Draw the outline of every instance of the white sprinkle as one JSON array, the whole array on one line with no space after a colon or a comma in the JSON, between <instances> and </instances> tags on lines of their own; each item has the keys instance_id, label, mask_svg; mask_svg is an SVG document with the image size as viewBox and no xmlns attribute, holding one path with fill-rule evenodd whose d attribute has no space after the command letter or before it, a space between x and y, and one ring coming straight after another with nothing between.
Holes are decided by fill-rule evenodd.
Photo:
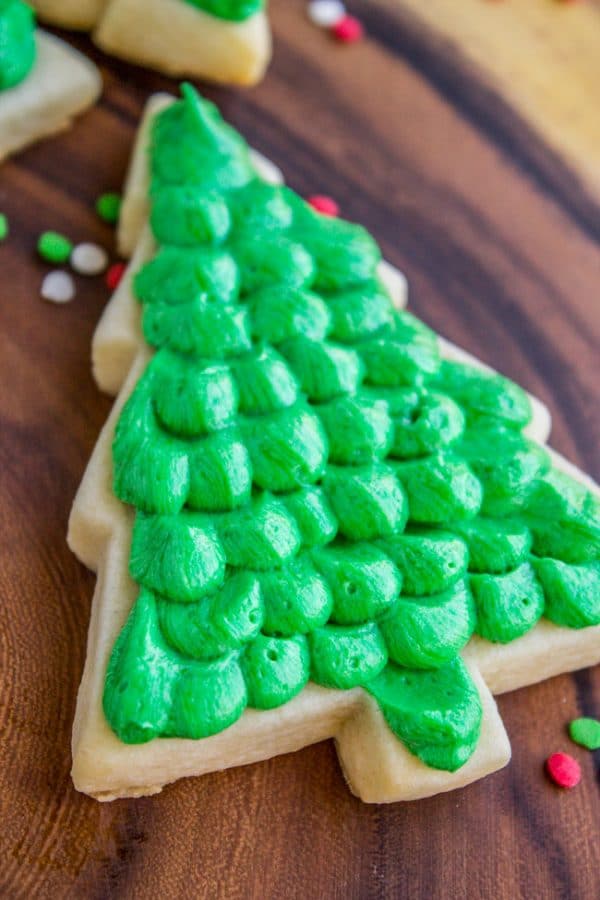
<instances>
[{"instance_id":1,"label":"white sprinkle","mask_svg":"<svg viewBox=\"0 0 600 900\"><path fill-rule=\"evenodd\" d=\"M346 14L346 9L341 0L312 0L308 6L308 13L309 17L313 23L321 27L330 28L336 25Z\"/></svg>"},{"instance_id":2,"label":"white sprinkle","mask_svg":"<svg viewBox=\"0 0 600 900\"><path fill-rule=\"evenodd\" d=\"M55 270L48 273L43 280L41 288L41 297L47 300L58 304L70 302L75 295L75 285L72 276L67 272L60 270Z\"/></svg>"},{"instance_id":3,"label":"white sprinkle","mask_svg":"<svg viewBox=\"0 0 600 900\"><path fill-rule=\"evenodd\" d=\"M97 244L89 243L83 243L76 246L71 255L70 262L73 269L79 274L93 276L100 274L107 268L108 262L108 255L104 249Z\"/></svg>"}]
</instances>

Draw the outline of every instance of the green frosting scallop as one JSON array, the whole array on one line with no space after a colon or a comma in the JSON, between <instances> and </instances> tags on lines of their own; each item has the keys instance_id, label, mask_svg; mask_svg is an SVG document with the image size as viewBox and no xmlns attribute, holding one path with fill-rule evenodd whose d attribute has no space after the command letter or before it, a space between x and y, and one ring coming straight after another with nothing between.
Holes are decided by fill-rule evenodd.
<instances>
[{"instance_id":1,"label":"green frosting scallop","mask_svg":"<svg viewBox=\"0 0 600 900\"><path fill-rule=\"evenodd\" d=\"M552 470L533 485L523 517L533 536L533 552L540 557L552 557L564 562L577 564L598 561L600 557L600 508L597 497L588 492L582 485L563 473Z\"/></svg>"},{"instance_id":2,"label":"green frosting scallop","mask_svg":"<svg viewBox=\"0 0 600 900\"><path fill-rule=\"evenodd\" d=\"M331 613L331 621L341 624L355 624L372 620L381 615L393 605L399 595L402 582L400 573L389 558L374 546L364 543L347 545L341 544L315 550L312 555L316 566L327 582L333 594L333 607Z\"/></svg>"},{"instance_id":3,"label":"green frosting scallop","mask_svg":"<svg viewBox=\"0 0 600 900\"><path fill-rule=\"evenodd\" d=\"M453 398L461 407L470 422L477 424L491 423L495 425L500 423L504 426L521 429L531 420L531 407L526 394L520 387L498 374L489 374L468 365L444 360L433 382L440 392Z\"/></svg>"},{"instance_id":4,"label":"green frosting scallop","mask_svg":"<svg viewBox=\"0 0 600 900\"><path fill-rule=\"evenodd\" d=\"M222 515L216 518L216 526L228 565L253 570L266 570L282 565L296 555L301 545L301 536L295 521L279 498L264 493L242 508Z\"/></svg>"},{"instance_id":5,"label":"green frosting scallop","mask_svg":"<svg viewBox=\"0 0 600 900\"><path fill-rule=\"evenodd\" d=\"M347 539L355 541L369 540L386 535L393 535L402 529L406 521L408 512L406 499L402 489L392 470L386 465L379 463L373 463L367 466L345 467L330 465L321 483L338 523L339 533Z\"/></svg>"},{"instance_id":6,"label":"green frosting scallop","mask_svg":"<svg viewBox=\"0 0 600 900\"><path fill-rule=\"evenodd\" d=\"M512 571L504 575L476 574L470 576L470 582L477 612L477 633L493 642L507 643L524 634L532 628L544 612L544 595L533 568L529 563L525 563Z\"/></svg>"},{"instance_id":7,"label":"green frosting scallop","mask_svg":"<svg viewBox=\"0 0 600 900\"><path fill-rule=\"evenodd\" d=\"M35 15L30 6L20 0L0 0L0 91L14 87L26 78L33 66L36 58L35 23Z\"/></svg>"},{"instance_id":8,"label":"green frosting scallop","mask_svg":"<svg viewBox=\"0 0 600 900\"><path fill-rule=\"evenodd\" d=\"M263 630L266 634L289 636L308 633L328 621L332 611L333 599L328 583L318 571L307 554L300 554L290 562L278 568L258 573L261 594L265 609Z\"/></svg>"},{"instance_id":9,"label":"green frosting scallop","mask_svg":"<svg viewBox=\"0 0 600 900\"><path fill-rule=\"evenodd\" d=\"M204 515L185 510L174 516L152 515L139 511L134 524L129 568L131 576L139 584L159 594L179 602L191 602L199 599L222 585L225 572L225 550L218 537L213 523Z\"/></svg>"},{"instance_id":10,"label":"green frosting scallop","mask_svg":"<svg viewBox=\"0 0 600 900\"><path fill-rule=\"evenodd\" d=\"M236 721L243 711L248 699L247 688L237 654L232 653L213 661L189 663L182 666L174 686L170 716L167 735L195 739L204 738L223 730Z\"/></svg>"},{"instance_id":11,"label":"green frosting scallop","mask_svg":"<svg viewBox=\"0 0 600 900\"><path fill-rule=\"evenodd\" d=\"M488 519L480 517L461 523L453 523L453 530L462 538L468 549L468 567L471 572L480 573L500 574L512 571L528 559L532 541L531 535L527 527L517 520L505 519Z\"/></svg>"},{"instance_id":12,"label":"green frosting scallop","mask_svg":"<svg viewBox=\"0 0 600 900\"><path fill-rule=\"evenodd\" d=\"M437 531L413 525L409 531L381 540L378 545L394 562L402 574L404 593L411 597L419 597L441 593L449 588L466 574L469 557L467 548L464 542L454 534L441 530Z\"/></svg>"},{"instance_id":13,"label":"green frosting scallop","mask_svg":"<svg viewBox=\"0 0 600 900\"><path fill-rule=\"evenodd\" d=\"M466 582L462 580L440 594L418 597L400 597L390 613L381 620L380 627L391 659L397 664L410 668L435 669L454 658L470 638L475 627L475 610Z\"/></svg>"},{"instance_id":14,"label":"green frosting scallop","mask_svg":"<svg viewBox=\"0 0 600 900\"><path fill-rule=\"evenodd\" d=\"M306 637L299 635L288 637L277 637L260 635L248 647L241 661L242 668L248 691L248 705L258 709L269 709L285 704L303 689L309 679L310 669L310 660Z\"/></svg>"},{"instance_id":15,"label":"green frosting scallop","mask_svg":"<svg viewBox=\"0 0 600 900\"><path fill-rule=\"evenodd\" d=\"M140 742L163 736L202 738L230 726L246 708L271 709L292 700L309 680L334 689L364 688L373 695L393 733L427 764L452 771L467 761L476 746L482 717L478 692L458 655L474 631L490 641L508 642L527 632L543 614L559 625L577 628L600 623L600 520L597 501L581 485L551 469L547 453L521 434L532 413L525 393L504 378L441 359L435 334L408 313L396 311L377 273L380 250L363 228L316 213L291 191L264 183L252 170L247 146L190 87L183 87L183 98L156 117L152 135L151 224L160 250L135 276L144 334L155 353L120 415L113 446L115 494L137 509L129 569L141 592L114 647L106 677L103 706L110 725L124 742Z\"/></svg>"},{"instance_id":16,"label":"green frosting scallop","mask_svg":"<svg viewBox=\"0 0 600 900\"><path fill-rule=\"evenodd\" d=\"M308 637L311 653L312 678L323 686L345 689L366 685L381 672L387 661L387 651L381 634L376 624L368 623L363 625L349 626L330 624L314 630Z\"/></svg>"},{"instance_id":17,"label":"green frosting scallop","mask_svg":"<svg viewBox=\"0 0 600 900\"><path fill-rule=\"evenodd\" d=\"M411 751L432 767L453 771L461 767L471 756L478 742L481 727L482 709L478 692L461 660L455 657L450 663L437 669L428 671L411 670L390 664L366 688L377 700L390 727Z\"/></svg>"},{"instance_id":18,"label":"green frosting scallop","mask_svg":"<svg viewBox=\"0 0 600 900\"><path fill-rule=\"evenodd\" d=\"M383 400L370 397L361 392L351 396L342 396L318 406L317 411L328 439L329 447L329 461L343 466L357 466L371 462L375 458L380 459L386 456L390 448L393 432L393 425L387 404Z\"/></svg>"},{"instance_id":19,"label":"green frosting scallop","mask_svg":"<svg viewBox=\"0 0 600 900\"><path fill-rule=\"evenodd\" d=\"M169 645L184 655L195 659L208 660L222 656L240 648L249 641L257 638L266 617L262 594L257 577L249 572L240 571L223 583L219 591L198 601L187 603L172 602L166 597L157 598L158 617L162 633Z\"/></svg>"},{"instance_id":20,"label":"green frosting scallop","mask_svg":"<svg viewBox=\"0 0 600 900\"><path fill-rule=\"evenodd\" d=\"M338 527L336 519L321 488L317 487L307 487L280 497L288 510L295 519L298 526L303 544L308 547L329 543L336 535Z\"/></svg>"},{"instance_id":21,"label":"green frosting scallop","mask_svg":"<svg viewBox=\"0 0 600 900\"><path fill-rule=\"evenodd\" d=\"M534 567L542 587L545 599L545 616L556 624L571 628L581 628L597 624L600 620L600 562L572 565L554 559L539 559L534 562Z\"/></svg>"}]
</instances>

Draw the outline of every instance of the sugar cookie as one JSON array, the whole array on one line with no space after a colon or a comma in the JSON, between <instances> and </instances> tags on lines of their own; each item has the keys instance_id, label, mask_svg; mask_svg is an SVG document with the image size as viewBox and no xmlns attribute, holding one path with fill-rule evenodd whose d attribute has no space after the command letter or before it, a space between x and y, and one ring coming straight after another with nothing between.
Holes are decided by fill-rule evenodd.
<instances>
[{"instance_id":1,"label":"sugar cookie","mask_svg":"<svg viewBox=\"0 0 600 900\"><path fill-rule=\"evenodd\" d=\"M596 662L600 659L598 490L588 478L546 447L550 419L542 404L449 344L403 310L404 280L381 265L378 247L362 228L316 212L281 184L209 105L187 85L179 102L163 96L151 99L135 150L121 210L128 243L146 218L134 255L95 333L93 355L98 384L118 396L89 464L71 513L68 542L82 561L99 573L73 735L75 787L102 800L154 793L177 778L264 759L333 736L350 789L369 802L419 798L464 785L506 764L510 746L492 695ZM153 171L153 200L148 206L149 163Z\"/></svg>"}]
</instances>

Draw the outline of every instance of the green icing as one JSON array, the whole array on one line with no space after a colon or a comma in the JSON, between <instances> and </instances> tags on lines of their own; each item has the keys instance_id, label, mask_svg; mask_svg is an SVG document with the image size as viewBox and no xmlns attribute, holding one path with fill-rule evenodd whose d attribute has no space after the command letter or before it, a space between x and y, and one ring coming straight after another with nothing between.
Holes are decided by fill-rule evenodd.
<instances>
[{"instance_id":1,"label":"green icing","mask_svg":"<svg viewBox=\"0 0 600 900\"><path fill-rule=\"evenodd\" d=\"M345 689L366 685L381 672L386 664L388 656L381 632L375 624L368 623L363 625L347 626L330 624L314 630L308 637L311 653L311 673L314 680L323 685L334 688Z\"/></svg>"},{"instance_id":2,"label":"green icing","mask_svg":"<svg viewBox=\"0 0 600 900\"><path fill-rule=\"evenodd\" d=\"M369 397L361 393L353 396L341 396L316 408L328 439L330 462L346 466L368 463L374 458L384 458L389 451L393 432L393 426L387 405L384 401Z\"/></svg>"},{"instance_id":3,"label":"green icing","mask_svg":"<svg viewBox=\"0 0 600 900\"><path fill-rule=\"evenodd\" d=\"M482 714L481 702L477 690L461 660L457 658L435 670L425 671L413 670L390 664L366 688L377 700L389 725L411 751L432 767L455 771L467 761L476 747L480 733Z\"/></svg>"},{"instance_id":4,"label":"green icing","mask_svg":"<svg viewBox=\"0 0 600 900\"><path fill-rule=\"evenodd\" d=\"M151 593L142 590L116 645L107 670L104 697L104 708L107 718L125 743L138 743L150 740L159 735L174 735L193 738L205 737L222 730L234 722L241 714L247 702L247 691L236 653L229 653L206 663L184 657L167 644L160 627L156 600Z\"/></svg>"},{"instance_id":5,"label":"green icing","mask_svg":"<svg viewBox=\"0 0 600 900\"><path fill-rule=\"evenodd\" d=\"M298 288L282 288L272 287L256 291L247 298L247 306L251 318L253 338L277 345L290 338L303 337L309 340L322 341L331 326L331 315L330 310L324 300L312 292Z\"/></svg>"},{"instance_id":6,"label":"green icing","mask_svg":"<svg viewBox=\"0 0 600 900\"><path fill-rule=\"evenodd\" d=\"M291 637L278 637L259 635L248 647L241 661L248 691L248 701L250 706L261 709L270 709L286 703L302 690L309 678L310 670L310 661L306 637L299 635Z\"/></svg>"},{"instance_id":7,"label":"green icing","mask_svg":"<svg viewBox=\"0 0 600 900\"><path fill-rule=\"evenodd\" d=\"M228 235L231 225L231 216L227 204L219 193L201 193L194 186L180 185L164 186L153 195L150 222L154 236L158 242L184 247L188 246L192 247L198 243L217 244Z\"/></svg>"},{"instance_id":8,"label":"green icing","mask_svg":"<svg viewBox=\"0 0 600 900\"><path fill-rule=\"evenodd\" d=\"M176 306L186 304L200 298L220 304L226 304L236 299L239 289L239 271L231 254L218 249L208 248L184 248L173 246L167 246L162 248L153 260L145 265L135 277L135 290L138 297L145 305ZM204 354L204 350L200 348L197 353ZM220 342L217 335L216 343Z\"/></svg>"},{"instance_id":9,"label":"green icing","mask_svg":"<svg viewBox=\"0 0 600 900\"><path fill-rule=\"evenodd\" d=\"M405 495L392 470L385 465L378 462L367 466L343 467L330 465L322 481L323 488L338 522L339 533L350 540L369 540L385 535L392 535L402 530L407 518L407 505Z\"/></svg>"},{"instance_id":10,"label":"green icing","mask_svg":"<svg viewBox=\"0 0 600 900\"><path fill-rule=\"evenodd\" d=\"M261 594L265 608L263 631L267 634L289 636L308 633L317 627L326 624L332 612L333 598L328 583L319 573L308 556L301 554L290 562L278 568L258 573Z\"/></svg>"},{"instance_id":11,"label":"green icing","mask_svg":"<svg viewBox=\"0 0 600 900\"><path fill-rule=\"evenodd\" d=\"M185 510L178 515L168 516L154 515L138 512L134 524L129 568L133 579L139 584L157 593L176 601L191 602L199 599L222 584L225 572L225 550L218 537L213 524L204 515Z\"/></svg>"},{"instance_id":12,"label":"green icing","mask_svg":"<svg viewBox=\"0 0 600 900\"><path fill-rule=\"evenodd\" d=\"M360 357L355 350L320 341L314 341L299 335L283 342L279 348L297 378L301 388L311 401L319 403L356 391L363 375L363 368Z\"/></svg>"},{"instance_id":13,"label":"green icing","mask_svg":"<svg viewBox=\"0 0 600 900\"><path fill-rule=\"evenodd\" d=\"M525 563L505 575L479 574L470 575L470 583L477 611L477 632L483 637L496 642L507 643L524 634L534 626L544 611L544 594L530 563Z\"/></svg>"},{"instance_id":14,"label":"green icing","mask_svg":"<svg viewBox=\"0 0 600 900\"><path fill-rule=\"evenodd\" d=\"M563 473L552 470L536 482L531 492L524 516L533 536L533 551L539 557L552 557L568 563L583 563L597 561L600 557L600 509L597 498L586 490L582 485Z\"/></svg>"},{"instance_id":15,"label":"green icing","mask_svg":"<svg viewBox=\"0 0 600 900\"><path fill-rule=\"evenodd\" d=\"M448 454L438 453L419 460L395 464L394 469L407 494L409 507L409 516L412 521L422 523L444 523L456 519L460 520L470 518L476 515L480 509L482 500L482 488L480 482L464 461Z\"/></svg>"},{"instance_id":16,"label":"green icing","mask_svg":"<svg viewBox=\"0 0 600 900\"><path fill-rule=\"evenodd\" d=\"M216 519L216 527L225 552L225 556L228 564L237 568L247 568L253 570L263 570L282 565L288 560L294 557L301 545L301 536L295 521L281 501L264 493L253 499L251 503L237 510L224 514Z\"/></svg>"},{"instance_id":17,"label":"green icing","mask_svg":"<svg viewBox=\"0 0 600 900\"><path fill-rule=\"evenodd\" d=\"M239 392L239 411L244 414L260 416L275 410L292 406L299 400L299 390L296 380L283 360L275 350L268 348L261 348L230 363Z\"/></svg>"},{"instance_id":18,"label":"green icing","mask_svg":"<svg viewBox=\"0 0 600 900\"><path fill-rule=\"evenodd\" d=\"M412 668L435 669L452 660L469 640L475 627L475 613L472 600L466 584L463 580L442 593L417 598L401 597L390 613L381 621L380 626L391 659L400 666Z\"/></svg>"},{"instance_id":19,"label":"green icing","mask_svg":"<svg viewBox=\"0 0 600 900\"><path fill-rule=\"evenodd\" d=\"M401 575L390 559L374 546L367 544L352 544L348 545L334 545L313 551L313 558L316 566L329 585L333 595L332 621L341 624L355 624L372 620L386 611L397 599L401 586Z\"/></svg>"},{"instance_id":20,"label":"green icing","mask_svg":"<svg viewBox=\"0 0 600 900\"><path fill-rule=\"evenodd\" d=\"M166 597L158 598L157 603L160 628L169 645L184 655L195 659L208 660L222 656L242 647L247 642L257 638L265 618L262 595L257 577L251 573L242 571L229 578L218 591L199 601L188 603L170 602Z\"/></svg>"},{"instance_id":21,"label":"green icing","mask_svg":"<svg viewBox=\"0 0 600 900\"><path fill-rule=\"evenodd\" d=\"M336 536L338 525L334 515L321 488L317 487L307 487L281 497L282 501L295 520L300 532L302 542L307 548L328 543Z\"/></svg>"},{"instance_id":22,"label":"green icing","mask_svg":"<svg viewBox=\"0 0 600 900\"><path fill-rule=\"evenodd\" d=\"M248 699L247 688L237 655L233 653L214 661L189 663L181 667L174 689L168 728L165 735L196 739L210 736L223 730L236 721L243 711Z\"/></svg>"},{"instance_id":23,"label":"green icing","mask_svg":"<svg viewBox=\"0 0 600 900\"><path fill-rule=\"evenodd\" d=\"M254 482L260 488L278 491L290 491L316 481L323 475L327 460L327 444L324 432L317 415L301 400L297 405L259 418L253 418L243 421L242 430L252 464Z\"/></svg>"},{"instance_id":24,"label":"green icing","mask_svg":"<svg viewBox=\"0 0 600 900\"><path fill-rule=\"evenodd\" d=\"M505 426L482 424L468 429L457 448L481 483L483 490L481 511L484 515L502 517L516 513L524 507L536 482L549 466L547 452L542 448Z\"/></svg>"},{"instance_id":25,"label":"green icing","mask_svg":"<svg viewBox=\"0 0 600 900\"><path fill-rule=\"evenodd\" d=\"M411 530L380 541L378 545L394 562L402 574L404 593L411 597L420 597L439 593L449 588L466 573L469 558L466 545L461 539L449 532L429 530L425 528L412 526Z\"/></svg>"},{"instance_id":26,"label":"green icing","mask_svg":"<svg viewBox=\"0 0 600 900\"><path fill-rule=\"evenodd\" d=\"M399 389L385 397L391 413L394 429L394 435L390 454L397 459L402 459L425 456L447 447L463 434L464 426L464 416L461 410L451 398L431 392L416 392L409 389Z\"/></svg>"},{"instance_id":27,"label":"green icing","mask_svg":"<svg viewBox=\"0 0 600 900\"><path fill-rule=\"evenodd\" d=\"M189 4L216 17L228 20L237 21L243 21L258 12L264 8L266 0L184 0Z\"/></svg>"},{"instance_id":28,"label":"green icing","mask_svg":"<svg viewBox=\"0 0 600 900\"><path fill-rule=\"evenodd\" d=\"M316 213L288 189L267 184L253 173L247 146L191 88L183 86L183 97L154 120L151 155L151 226L160 249L134 278L145 338L155 353L122 411L113 444L115 494L136 508L129 570L141 591L113 650L106 677L104 707L109 723L123 741L139 742L162 736L204 737L228 727L248 707L271 709L286 703L311 680L338 690L363 687L373 695L394 733L427 764L452 771L465 762L476 747L482 717L478 693L458 655L474 631L491 641L508 642L527 632L543 614L556 623L575 628L599 623L600 519L597 502L581 485L551 469L548 454L521 434L532 413L525 393L506 379L441 359L436 336L409 313L396 311L377 273L380 249L362 228Z\"/></svg>"},{"instance_id":29,"label":"green icing","mask_svg":"<svg viewBox=\"0 0 600 900\"><path fill-rule=\"evenodd\" d=\"M442 393L453 398L460 406L470 422L482 424L491 422L495 425L500 423L507 427L522 428L531 420L531 407L526 394L520 387L498 374L489 374L467 365L444 360L433 382Z\"/></svg>"},{"instance_id":30,"label":"green icing","mask_svg":"<svg viewBox=\"0 0 600 900\"><path fill-rule=\"evenodd\" d=\"M371 334L375 334L384 327L391 327L395 319L387 294L377 280L373 280L356 287L328 296L328 305L331 318L330 334L333 340L343 343L351 343Z\"/></svg>"},{"instance_id":31,"label":"green icing","mask_svg":"<svg viewBox=\"0 0 600 900\"><path fill-rule=\"evenodd\" d=\"M600 562L577 565L571 565L554 559L540 559L535 561L534 565L545 596L545 615L558 625L574 628L580 628L600 623Z\"/></svg>"},{"instance_id":32,"label":"green icing","mask_svg":"<svg viewBox=\"0 0 600 900\"><path fill-rule=\"evenodd\" d=\"M35 27L35 18L34 13L30 6L20 0L0 0L0 90L9 89L20 83L27 77L34 64L36 56Z\"/></svg>"},{"instance_id":33,"label":"green icing","mask_svg":"<svg viewBox=\"0 0 600 900\"><path fill-rule=\"evenodd\" d=\"M509 519L488 519L480 517L460 523L453 523L453 529L464 541L468 550L468 567L471 572L482 573L500 574L511 571L527 560L531 548L532 538L528 528L518 521Z\"/></svg>"}]
</instances>

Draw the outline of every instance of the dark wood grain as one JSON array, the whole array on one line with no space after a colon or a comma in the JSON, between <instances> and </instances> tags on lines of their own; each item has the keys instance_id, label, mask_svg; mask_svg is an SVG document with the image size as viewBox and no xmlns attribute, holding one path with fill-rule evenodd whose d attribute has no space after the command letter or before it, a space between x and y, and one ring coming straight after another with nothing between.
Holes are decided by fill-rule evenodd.
<instances>
[{"instance_id":1,"label":"dark wood grain","mask_svg":"<svg viewBox=\"0 0 600 900\"><path fill-rule=\"evenodd\" d=\"M111 403L92 384L89 341L108 293L101 280L80 280L77 300L67 307L53 307L38 299L43 267L33 254L37 234L47 226L112 246L112 233L94 217L93 201L100 192L120 185L141 107L148 93L173 84L152 73L107 60L82 37L75 42L101 62L107 85L103 101L68 134L29 150L0 169L0 208L10 216L11 237L0 249L0 524L2 535L0 566L0 768L1 896L11 898L358 898L597 899L599 863L598 759L568 743L564 725L577 714L600 715L600 672L562 677L499 699L515 757L507 769L459 792L415 803L372 808L351 797L344 784L331 742L250 767L180 782L156 797L101 805L75 792L69 780L71 720L83 661L93 577L70 554L63 539L72 498ZM412 308L427 322L541 396L554 414L553 445L599 477L600 210L567 168L463 61L392 2L357 3L371 37L356 47L338 47L306 21L301 0L273 0L276 58L264 85L247 93L211 89L207 92L253 144L281 165L291 185L302 193L329 192L339 200L345 216L363 222L378 237L388 258L408 273ZM544 757L559 747L571 750L583 764L583 783L568 794L547 784L541 767Z\"/></svg>"}]
</instances>

